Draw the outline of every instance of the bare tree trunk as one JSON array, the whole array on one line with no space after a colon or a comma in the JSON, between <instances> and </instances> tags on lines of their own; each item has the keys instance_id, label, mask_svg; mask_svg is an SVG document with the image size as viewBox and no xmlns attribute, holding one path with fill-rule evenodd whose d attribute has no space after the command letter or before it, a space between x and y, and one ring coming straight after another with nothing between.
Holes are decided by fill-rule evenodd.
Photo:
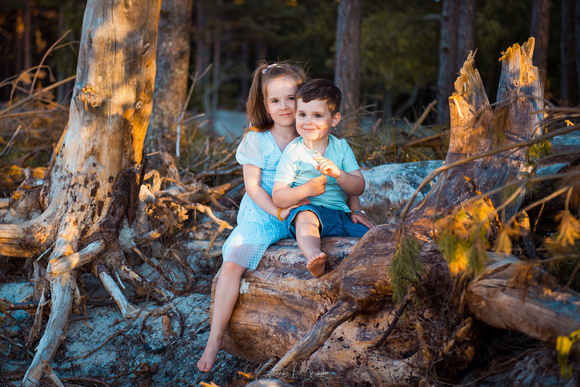
<instances>
[{"instance_id":1,"label":"bare tree trunk","mask_svg":"<svg viewBox=\"0 0 580 387\"><path fill-rule=\"evenodd\" d=\"M475 51L475 14L476 4L475 0L460 0L458 12L459 20L458 26L457 49L456 68L460 69L465 61L470 52Z\"/></svg>"},{"instance_id":2,"label":"bare tree trunk","mask_svg":"<svg viewBox=\"0 0 580 387\"><path fill-rule=\"evenodd\" d=\"M188 87L188 78L190 57L191 23L193 0L164 0L162 4L160 16L157 49L157 69L153 108L147 136L148 148L153 149L160 147L166 150L174 149L178 122L186 100Z\"/></svg>"},{"instance_id":3,"label":"bare tree trunk","mask_svg":"<svg viewBox=\"0 0 580 387\"><path fill-rule=\"evenodd\" d=\"M335 81L337 85L341 90L343 94L341 112L346 122L348 130L354 130L358 124L358 119L354 113L360 108L360 63L361 41L362 13L363 0L343 0L339 2L336 41Z\"/></svg>"},{"instance_id":4,"label":"bare tree trunk","mask_svg":"<svg viewBox=\"0 0 580 387\"><path fill-rule=\"evenodd\" d=\"M580 0L574 0L573 24L575 45L575 61L576 67L577 89L580 94Z\"/></svg>"},{"instance_id":5,"label":"bare tree trunk","mask_svg":"<svg viewBox=\"0 0 580 387\"><path fill-rule=\"evenodd\" d=\"M575 21L575 0L562 0L562 6L561 17L562 19L561 28L561 94L562 104L565 106L573 106L576 104L578 89L578 74L576 69L577 65L576 63L575 32L574 19Z\"/></svg>"},{"instance_id":6,"label":"bare tree trunk","mask_svg":"<svg viewBox=\"0 0 580 387\"><path fill-rule=\"evenodd\" d=\"M50 317L31 364L23 380L23 386L37 386L43 374L43 363L51 361L65 335L69 314L77 293L76 269L97 259L102 267L108 266L107 255L101 255L105 248L118 253L118 230L126 217L131 221L136 201L137 171L141 161L145 134L151 111L156 64L155 59L160 0L136 3L119 0L89 0L85 11L76 80L70 110L69 124L50 176L43 186L36 189L43 210L42 214L22 224L3 224L0 233L0 252L5 255L29 256L52 249L48 258L47 275L52 299Z\"/></svg>"},{"instance_id":7,"label":"bare tree trunk","mask_svg":"<svg viewBox=\"0 0 580 387\"><path fill-rule=\"evenodd\" d=\"M544 86L546 86L548 57L549 31L550 12L551 0L533 0L532 7L532 18L531 22L530 35L536 39L536 47L533 61L534 65L538 67L541 81Z\"/></svg>"},{"instance_id":8,"label":"bare tree trunk","mask_svg":"<svg viewBox=\"0 0 580 387\"><path fill-rule=\"evenodd\" d=\"M222 46L222 28L219 22L215 21L212 27L213 33L213 47L212 74L211 97L211 101L210 122L213 128L217 130L216 124L219 100L218 100L220 81ZM222 0L216 0L216 4L218 7L222 4Z\"/></svg>"},{"instance_id":9,"label":"bare tree trunk","mask_svg":"<svg viewBox=\"0 0 580 387\"><path fill-rule=\"evenodd\" d=\"M31 16L32 12L32 7L33 5L31 0L26 1L26 6L24 10L24 63L24 69L30 69L32 66L32 57L31 38L32 20Z\"/></svg>"},{"instance_id":10,"label":"bare tree trunk","mask_svg":"<svg viewBox=\"0 0 580 387\"><path fill-rule=\"evenodd\" d=\"M449 108L445 102L450 97L453 91L453 84L458 70L457 63L457 41L459 21L458 14L459 0L444 0L441 16L441 31L439 51L439 71L437 85L437 99L439 102L437 108L439 123L445 123L449 122Z\"/></svg>"}]
</instances>

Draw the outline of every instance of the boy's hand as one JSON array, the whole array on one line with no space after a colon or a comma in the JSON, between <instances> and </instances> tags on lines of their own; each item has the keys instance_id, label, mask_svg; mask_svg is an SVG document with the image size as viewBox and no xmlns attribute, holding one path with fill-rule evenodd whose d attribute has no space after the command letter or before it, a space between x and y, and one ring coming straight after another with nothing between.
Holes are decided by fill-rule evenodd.
<instances>
[{"instance_id":1,"label":"boy's hand","mask_svg":"<svg viewBox=\"0 0 580 387\"><path fill-rule=\"evenodd\" d=\"M355 212L351 212L350 217L354 224L355 223L359 223L369 228L370 229L374 227L375 227L366 217L363 213L361 213L355 214Z\"/></svg>"},{"instance_id":2,"label":"boy's hand","mask_svg":"<svg viewBox=\"0 0 580 387\"><path fill-rule=\"evenodd\" d=\"M308 197L317 196L322 194L325 192L327 181L326 175L322 175L315 178L310 179L309 181L304 184L307 188L309 193Z\"/></svg>"},{"instance_id":3,"label":"boy's hand","mask_svg":"<svg viewBox=\"0 0 580 387\"><path fill-rule=\"evenodd\" d=\"M318 162L317 169L324 175L330 176L334 178L339 178L341 171L332 161L321 156L315 156L313 159Z\"/></svg>"}]
</instances>

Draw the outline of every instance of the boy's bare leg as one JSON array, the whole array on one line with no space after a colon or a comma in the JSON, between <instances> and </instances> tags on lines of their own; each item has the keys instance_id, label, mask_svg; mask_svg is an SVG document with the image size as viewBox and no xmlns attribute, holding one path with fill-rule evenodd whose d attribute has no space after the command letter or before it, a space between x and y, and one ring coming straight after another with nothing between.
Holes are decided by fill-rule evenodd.
<instances>
[{"instance_id":1,"label":"boy's bare leg","mask_svg":"<svg viewBox=\"0 0 580 387\"><path fill-rule=\"evenodd\" d=\"M196 366L203 372L209 372L215 364L218 352L222 349L223 334L232 314L233 309L238 298L241 277L246 268L232 262L226 261L223 264L216 288L210 333L207 344L201 357Z\"/></svg>"},{"instance_id":2,"label":"boy's bare leg","mask_svg":"<svg viewBox=\"0 0 580 387\"><path fill-rule=\"evenodd\" d=\"M325 253L321 251L321 241L319 228L320 224L318 217L312 211L302 211L297 214L295 218L296 234L297 243L302 253L307 260L307 268L315 278L324 274L325 269L326 255Z\"/></svg>"}]
</instances>

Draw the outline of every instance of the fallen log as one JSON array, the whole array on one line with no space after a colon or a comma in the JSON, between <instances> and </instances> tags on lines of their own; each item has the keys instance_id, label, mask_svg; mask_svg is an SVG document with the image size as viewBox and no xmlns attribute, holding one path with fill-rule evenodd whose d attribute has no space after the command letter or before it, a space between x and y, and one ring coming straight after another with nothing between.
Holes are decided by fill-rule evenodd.
<instances>
[{"instance_id":1,"label":"fallen log","mask_svg":"<svg viewBox=\"0 0 580 387\"><path fill-rule=\"evenodd\" d=\"M528 142L540 133L543 104L543 93L536 68L531 63L534 41L532 37L522 48L517 43L504 54L498 95L499 107L492 111L471 53L455 85L457 90L450 99L451 121L451 141L445 164L430 175L442 175L425 199L407 216L408 207L403 213L404 227L381 225L371 230L352 248L353 240L340 251L333 250L338 240L324 240L323 248L330 257L330 271L315 280L308 273L298 251L277 252L280 246L271 246L256 271L249 271L243 276L239 299L224 337L225 351L258 362L278 361L270 373L278 373L295 363L310 370L332 371L346 378L347 383L378 385L416 385L421 381L431 383L443 375L451 379L471 361L477 350L472 339L472 318L462 306L462 299L475 318L497 327L513 329L552 344L555 335L568 334L567 328L580 328L580 313L566 313L566 323L555 317L539 320L541 328L518 323L518 317L512 317L515 308L552 316L562 316L557 309L563 305L545 301L543 286L530 286L524 299L518 298L506 282L511 271L499 271L493 264L475 279L453 276L436 243L441 233L434 221L464 207L468 217L474 215L471 201L503 186L509 181L521 179L522 185L509 203L504 203L501 194L489 194L489 208L503 208L507 219L517 212L525 191L525 177L535 172L526 161L526 147L517 144ZM424 272L410 291L420 303L408 312L407 319L391 326L397 314L397 306L393 299L396 278L388 274L396 259L401 259L402 236L415 238L419 243L419 254ZM561 295L567 299L568 310L580 300L574 292L561 289ZM486 293L490 280L507 285ZM506 303L505 307L496 306L489 297ZM381 339L386 331L392 331L386 341ZM419 273L410 271L408 281Z\"/></svg>"}]
</instances>

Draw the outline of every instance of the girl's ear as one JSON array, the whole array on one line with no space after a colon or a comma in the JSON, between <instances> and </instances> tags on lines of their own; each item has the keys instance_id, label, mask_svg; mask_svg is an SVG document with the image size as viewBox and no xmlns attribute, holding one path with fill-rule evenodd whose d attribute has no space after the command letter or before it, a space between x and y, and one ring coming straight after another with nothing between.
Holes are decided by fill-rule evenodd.
<instances>
[{"instance_id":1,"label":"girl's ear","mask_svg":"<svg viewBox=\"0 0 580 387\"><path fill-rule=\"evenodd\" d=\"M340 112L338 112L334 114L332 118L332 127L336 127L341 120L341 116Z\"/></svg>"}]
</instances>

